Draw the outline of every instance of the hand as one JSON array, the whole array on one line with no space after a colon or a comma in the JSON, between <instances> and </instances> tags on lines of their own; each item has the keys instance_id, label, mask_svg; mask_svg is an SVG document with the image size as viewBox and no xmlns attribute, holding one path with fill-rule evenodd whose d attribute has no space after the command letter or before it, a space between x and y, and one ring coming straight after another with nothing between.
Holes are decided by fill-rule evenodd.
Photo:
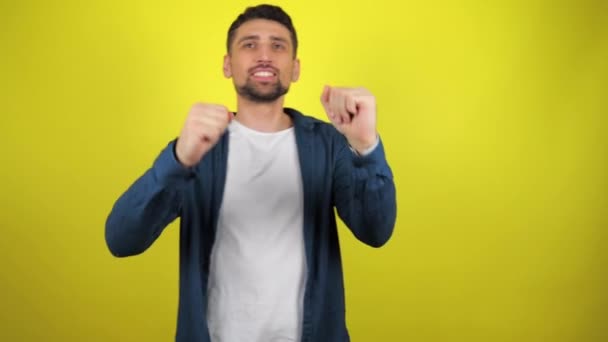
<instances>
[{"instance_id":1,"label":"hand","mask_svg":"<svg viewBox=\"0 0 608 342\"><path fill-rule=\"evenodd\" d=\"M198 163L202 158L219 140L234 116L225 106L220 105L196 103L191 108L176 144L176 156L180 163L187 167L191 167Z\"/></svg>"},{"instance_id":2,"label":"hand","mask_svg":"<svg viewBox=\"0 0 608 342\"><path fill-rule=\"evenodd\" d=\"M336 129L346 137L350 145L356 150L361 153L376 143L377 136L376 125L376 105L375 98L366 88L342 88L325 86L321 96L321 102L330 120Z\"/></svg>"}]
</instances>

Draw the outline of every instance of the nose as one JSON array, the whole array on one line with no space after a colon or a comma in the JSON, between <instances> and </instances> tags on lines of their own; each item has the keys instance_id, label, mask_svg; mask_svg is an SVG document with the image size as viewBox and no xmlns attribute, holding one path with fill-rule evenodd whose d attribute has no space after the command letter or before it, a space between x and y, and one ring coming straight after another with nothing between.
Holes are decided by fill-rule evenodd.
<instances>
[{"instance_id":1,"label":"nose","mask_svg":"<svg viewBox=\"0 0 608 342\"><path fill-rule=\"evenodd\" d=\"M270 47L266 44L262 44L259 49L258 52L259 52L257 60L258 63L270 63L272 60L272 52Z\"/></svg>"}]
</instances>

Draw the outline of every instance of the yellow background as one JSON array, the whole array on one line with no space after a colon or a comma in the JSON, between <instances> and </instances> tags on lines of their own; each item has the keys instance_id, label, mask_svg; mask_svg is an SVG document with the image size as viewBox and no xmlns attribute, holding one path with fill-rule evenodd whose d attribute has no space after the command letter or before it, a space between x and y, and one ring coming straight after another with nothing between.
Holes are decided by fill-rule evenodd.
<instances>
[{"instance_id":1,"label":"yellow background","mask_svg":"<svg viewBox=\"0 0 608 342\"><path fill-rule=\"evenodd\" d=\"M285 1L280 3L293 17L301 43L302 76L288 95L286 104L324 119L318 98L324 84L367 87L378 97L379 125L398 188L398 219L393 239L381 250L360 245L344 227L340 227L345 267L348 324L353 341L577 341L608 341L608 137L608 4L605 0L435 1ZM120 260L111 256L104 243L104 222L116 198L151 165L158 152L179 132L190 105L197 101L223 103L234 109L235 99L231 81L222 78L221 67L227 28L249 1L0 1L0 137L2 145L0 176L0 341L169 341L174 338L178 291L178 225L173 223L145 254Z\"/></svg>"}]
</instances>

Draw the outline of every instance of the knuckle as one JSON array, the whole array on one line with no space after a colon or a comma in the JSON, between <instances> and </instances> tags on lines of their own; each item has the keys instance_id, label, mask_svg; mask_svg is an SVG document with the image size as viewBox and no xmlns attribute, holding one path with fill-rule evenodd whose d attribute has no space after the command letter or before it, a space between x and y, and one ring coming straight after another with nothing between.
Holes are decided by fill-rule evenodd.
<instances>
[{"instance_id":1,"label":"knuckle","mask_svg":"<svg viewBox=\"0 0 608 342\"><path fill-rule=\"evenodd\" d=\"M198 111L203 110L206 106L206 105L200 102L196 102L198 103L194 103L191 107L191 110L194 111Z\"/></svg>"}]
</instances>

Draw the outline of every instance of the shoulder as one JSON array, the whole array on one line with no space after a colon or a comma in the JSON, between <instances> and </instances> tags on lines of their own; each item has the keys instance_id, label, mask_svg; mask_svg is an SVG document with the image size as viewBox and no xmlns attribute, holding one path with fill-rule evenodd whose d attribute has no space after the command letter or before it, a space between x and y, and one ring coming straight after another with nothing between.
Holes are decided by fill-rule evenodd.
<instances>
[{"instance_id":1,"label":"shoulder","mask_svg":"<svg viewBox=\"0 0 608 342\"><path fill-rule=\"evenodd\" d=\"M320 134L329 136L333 138L337 137L338 138L342 136L335 128L332 124L309 115L303 113L295 109L291 108L284 108L285 112L292 118L294 125L297 129L311 130Z\"/></svg>"},{"instance_id":2,"label":"shoulder","mask_svg":"<svg viewBox=\"0 0 608 342\"><path fill-rule=\"evenodd\" d=\"M334 151L339 153L343 153L343 151L348 151L348 143L345 137L330 123L323 121L312 116L306 115L292 108L285 108L285 112L292 117L296 133L296 138L297 140L299 135L300 142L312 143L315 149L321 150Z\"/></svg>"}]
</instances>

